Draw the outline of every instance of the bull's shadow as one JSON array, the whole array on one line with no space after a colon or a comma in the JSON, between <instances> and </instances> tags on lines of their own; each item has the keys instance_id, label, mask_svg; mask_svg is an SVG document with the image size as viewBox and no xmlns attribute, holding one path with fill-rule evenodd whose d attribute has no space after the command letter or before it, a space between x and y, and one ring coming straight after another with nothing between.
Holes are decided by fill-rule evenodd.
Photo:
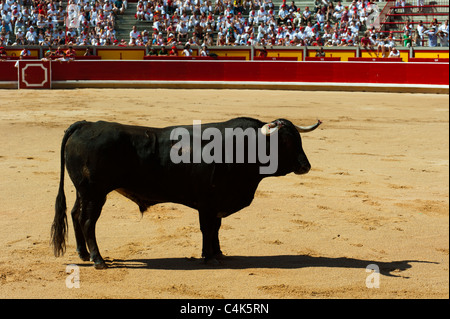
<instances>
[{"instance_id":1,"label":"bull's shadow","mask_svg":"<svg viewBox=\"0 0 450 319\"><path fill-rule=\"evenodd\" d=\"M373 264L378 266L381 274L387 276L409 278L405 276L397 274L412 267L411 263L426 263L437 264L437 262L414 260L402 260L398 261L384 262L373 260L366 260L342 257L333 258L331 257L317 257L305 255L275 255L271 256L236 256L226 257L217 264L211 265L205 265L201 259L195 258L167 258L141 259L119 260L121 259L106 260L108 267L115 268L128 268L174 270L225 269L248 269L252 268L257 269L269 268L290 269L296 269L310 267L343 268L358 268L365 269L368 265Z\"/></svg>"}]
</instances>

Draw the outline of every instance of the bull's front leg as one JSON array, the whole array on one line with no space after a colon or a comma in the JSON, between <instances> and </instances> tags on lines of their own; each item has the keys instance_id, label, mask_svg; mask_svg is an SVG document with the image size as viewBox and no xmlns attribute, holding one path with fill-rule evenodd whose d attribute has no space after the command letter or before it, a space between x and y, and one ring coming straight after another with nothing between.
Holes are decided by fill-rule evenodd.
<instances>
[{"instance_id":1,"label":"bull's front leg","mask_svg":"<svg viewBox=\"0 0 450 319\"><path fill-rule=\"evenodd\" d=\"M218 218L215 212L211 210L199 210L200 229L202 233L202 255L205 259L205 263L211 262L212 263L217 263L217 257L221 258L222 254L220 248L219 237L218 233L221 225L221 218Z\"/></svg>"}]
</instances>

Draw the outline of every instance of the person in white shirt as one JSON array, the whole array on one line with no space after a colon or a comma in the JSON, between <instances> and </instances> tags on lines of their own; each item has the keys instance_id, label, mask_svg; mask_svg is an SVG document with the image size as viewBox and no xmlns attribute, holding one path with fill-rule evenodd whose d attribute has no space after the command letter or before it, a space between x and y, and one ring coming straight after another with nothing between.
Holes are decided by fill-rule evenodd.
<instances>
[{"instance_id":1,"label":"person in white shirt","mask_svg":"<svg viewBox=\"0 0 450 319\"><path fill-rule=\"evenodd\" d=\"M440 40L440 45L443 47L448 47L449 45L449 21L447 20L439 27L438 32L438 36Z\"/></svg>"},{"instance_id":2,"label":"person in white shirt","mask_svg":"<svg viewBox=\"0 0 450 319\"><path fill-rule=\"evenodd\" d=\"M423 45L424 37L425 33L424 33L426 29L424 25L422 20L420 20L418 25L416 29L417 29L416 36L416 46L421 46Z\"/></svg>"},{"instance_id":3,"label":"person in white shirt","mask_svg":"<svg viewBox=\"0 0 450 319\"><path fill-rule=\"evenodd\" d=\"M265 23L267 20L267 13L264 8L263 5L260 9L259 11L258 9L257 16L257 21L254 23L261 23L261 22Z\"/></svg>"},{"instance_id":4,"label":"person in white shirt","mask_svg":"<svg viewBox=\"0 0 450 319\"><path fill-rule=\"evenodd\" d=\"M136 26L134 26L133 25L132 30L130 33L130 39L132 38L137 39L137 38L140 34L139 30L138 32Z\"/></svg>"},{"instance_id":5,"label":"person in white shirt","mask_svg":"<svg viewBox=\"0 0 450 319\"><path fill-rule=\"evenodd\" d=\"M289 37L290 41L295 41L296 39L297 33L291 25L289 25L288 28L287 34L289 34Z\"/></svg>"},{"instance_id":6,"label":"person in white shirt","mask_svg":"<svg viewBox=\"0 0 450 319\"><path fill-rule=\"evenodd\" d=\"M303 40L306 38L306 33L305 35L304 28L302 27L300 27L298 32L296 36L300 41L300 39Z\"/></svg>"},{"instance_id":7,"label":"person in white shirt","mask_svg":"<svg viewBox=\"0 0 450 319\"><path fill-rule=\"evenodd\" d=\"M183 49L182 55L187 57L192 56L192 49L190 49L190 45L188 42L185 46L184 51Z\"/></svg>"},{"instance_id":8,"label":"person in white shirt","mask_svg":"<svg viewBox=\"0 0 450 319\"><path fill-rule=\"evenodd\" d=\"M356 24L352 21L351 20L349 28L353 34L354 34L358 35L359 33L359 25L358 23Z\"/></svg>"},{"instance_id":9,"label":"person in white shirt","mask_svg":"<svg viewBox=\"0 0 450 319\"><path fill-rule=\"evenodd\" d=\"M306 27L304 31L307 38L314 37L315 37L315 27L313 27L311 22L308 22Z\"/></svg>"},{"instance_id":10,"label":"person in white shirt","mask_svg":"<svg viewBox=\"0 0 450 319\"><path fill-rule=\"evenodd\" d=\"M302 14L302 19L304 23L311 22L312 20L312 15L311 11L310 11L308 6L306 6L305 9Z\"/></svg>"},{"instance_id":11,"label":"person in white shirt","mask_svg":"<svg viewBox=\"0 0 450 319\"><path fill-rule=\"evenodd\" d=\"M4 11L8 11L6 10L10 9L10 4L7 4L9 3L5 0L1 0L0 3L0 12Z\"/></svg>"},{"instance_id":12,"label":"person in white shirt","mask_svg":"<svg viewBox=\"0 0 450 319\"><path fill-rule=\"evenodd\" d=\"M187 39L188 33L188 29L185 22L183 20L181 23L177 25L176 30L177 36L177 40L178 42L182 41L186 41Z\"/></svg>"},{"instance_id":13,"label":"person in white shirt","mask_svg":"<svg viewBox=\"0 0 450 319\"><path fill-rule=\"evenodd\" d=\"M400 52L394 47L393 47L390 52L388 57L391 58L399 58L400 56Z\"/></svg>"},{"instance_id":14,"label":"person in white shirt","mask_svg":"<svg viewBox=\"0 0 450 319\"><path fill-rule=\"evenodd\" d=\"M278 25L285 23L286 23L286 20L289 13L286 9L286 5L283 4L281 7L281 8L278 13L278 17L277 21Z\"/></svg>"},{"instance_id":15,"label":"person in white shirt","mask_svg":"<svg viewBox=\"0 0 450 319\"><path fill-rule=\"evenodd\" d=\"M258 42L260 42L262 38L263 40L265 33L266 35L266 28L264 24L264 22L260 22L260 25L258 26L257 41Z\"/></svg>"},{"instance_id":16,"label":"person in white shirt","mask_svg":"<svg viewBox=\"0 0 450 319\"><path fill-rule=\"evenodd\" d=\"M37 44L37 35L35 31L33 26L31 26L29 30L26 34L25 38L26 38L28 44L32 45L33 44Z\"/></svg>"},{"instance_id":17,"label":"person in white shirt","mask_svg":"<svg viewBox=\"0 0 450 319\"><path fill-rule=\"evenodd\" d=\"M333 15L336 19L338 21L340 21L341 18L345 8L344 7L341 3L341 1L338 1L337 5L335 7Z\"/></svg>"},{"instance_id":18,"label":"person in white shirt","mask_svg":"<svg viewBox=\"0 0 450 319\"><path fill-rule=\"evenodd\" d=\"M253 8L252 8L248 15L248 20L249 24L254 23L258 22L257 21L257 13L255 9Z\"/></svg>"},{"instance_id":19,"label":"person in white shirt","mask_svg":"<svg viewBox=\"0 0 450 319\"><path fill-rule=\"evenodd\" d=\"M105 0L104 2L103 9L104 13L105 11L105 15L107 15L112 11L113 7L111 3L110 4L109 0Z\"/></svg>"}]
</instances>

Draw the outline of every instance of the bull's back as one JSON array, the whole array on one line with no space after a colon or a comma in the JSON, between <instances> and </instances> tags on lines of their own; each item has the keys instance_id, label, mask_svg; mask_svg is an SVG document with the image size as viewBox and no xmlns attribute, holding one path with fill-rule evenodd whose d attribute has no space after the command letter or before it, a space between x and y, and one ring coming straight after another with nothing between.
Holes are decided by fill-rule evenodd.
<instances>
[{"instance_id":1,"label":"bull's back","mask_svg":"<svg viewBox=\"0 0 450 319\"><path fill-rule=\"evenodd\" d=\"M132 173L131 168L135 168L139 160L130 139L130 134L136 132L130 132L122 124L99 121L101 122L86 122L76 131L72 135L67 142L65 150L66 162L66 166L69 174L76 187L77 186L88 183L102 188L106 191L110 191L116 188L118 183L122 183L124 179Z\"/></svg>"},{"instance_id":2,"label":"bull's back","mask_svg":"<svg viewBox=\"0 0 450 319\"><path fill-rule=\"evenodd\" d=\"M123 194L146 206L146 203L171 202L183 204L196 209L203 203L221 206L227 214L238 210L250 204L257 186L259 179L252 182L246 178L246 188L238 181L243 179L249 167L237 170L225 164L187 163L174 164L170 157L170 150L174 142L170 138L172 130L179 127L183 127L192 135L192 125L168 127L162 129L147 127L125 125L117 123L101 121L97 122L86 122L74 132L67 142L65 151L67 171L77 189L89 187L89 191L94 190L106 194L117 189ZM225 128L242 127L258 127L259 121L252 119L240 118L221 123L209 123L202 125L202 130L211 127L217 128L224 134Z\"/></svg>"}]
</instances>

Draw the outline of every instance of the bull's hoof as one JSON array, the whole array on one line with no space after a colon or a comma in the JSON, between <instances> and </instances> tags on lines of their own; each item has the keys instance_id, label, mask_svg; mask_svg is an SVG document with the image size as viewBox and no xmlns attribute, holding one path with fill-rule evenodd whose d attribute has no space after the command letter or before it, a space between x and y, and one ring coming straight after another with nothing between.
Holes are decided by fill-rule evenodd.
<instances>
[{"instance_id":1,"label":"bull's hoof","mask_svg":"<svg viewBox=\"0 0 450 319\"><path fill-rule=\"evenodd\" d=\"M78 252L79 258L83 261L90 261L90 254L88 252L84 253Z\"/></svg>"},{"instance_id":2,"label":"bull's hoof","mask_svg":"<svg viewBox=\"0 0 450 319\"><path fill-rule=\"evenodd\" d=\"M103 261L99 262L95 262L94 264L94 268L97 269L104 269L108 268L105 262Z\"/></svg>"},{"instance_id":3,"label":"bull's hoof","mask_svg":"<svg viewBox=\"0 0 450 319\"><path fill-rule=\"evenodd\" d=\"M228 257L226 256L221 252L216 254L215 253L214 258L220 261L223 260L227 259Z\"/></svg>"},{"instance_id":4,"label":"bull's hoof","mask_svg":"<svg viewBox=\"0 0 450 319\"><path fill-rule=\"evenodd\" d=\"M204 258L203 262L205 265L212 266L217 266L221 264L219 260L214 257L210 257L212 258Z\"/></svg>"}]
</instances>

